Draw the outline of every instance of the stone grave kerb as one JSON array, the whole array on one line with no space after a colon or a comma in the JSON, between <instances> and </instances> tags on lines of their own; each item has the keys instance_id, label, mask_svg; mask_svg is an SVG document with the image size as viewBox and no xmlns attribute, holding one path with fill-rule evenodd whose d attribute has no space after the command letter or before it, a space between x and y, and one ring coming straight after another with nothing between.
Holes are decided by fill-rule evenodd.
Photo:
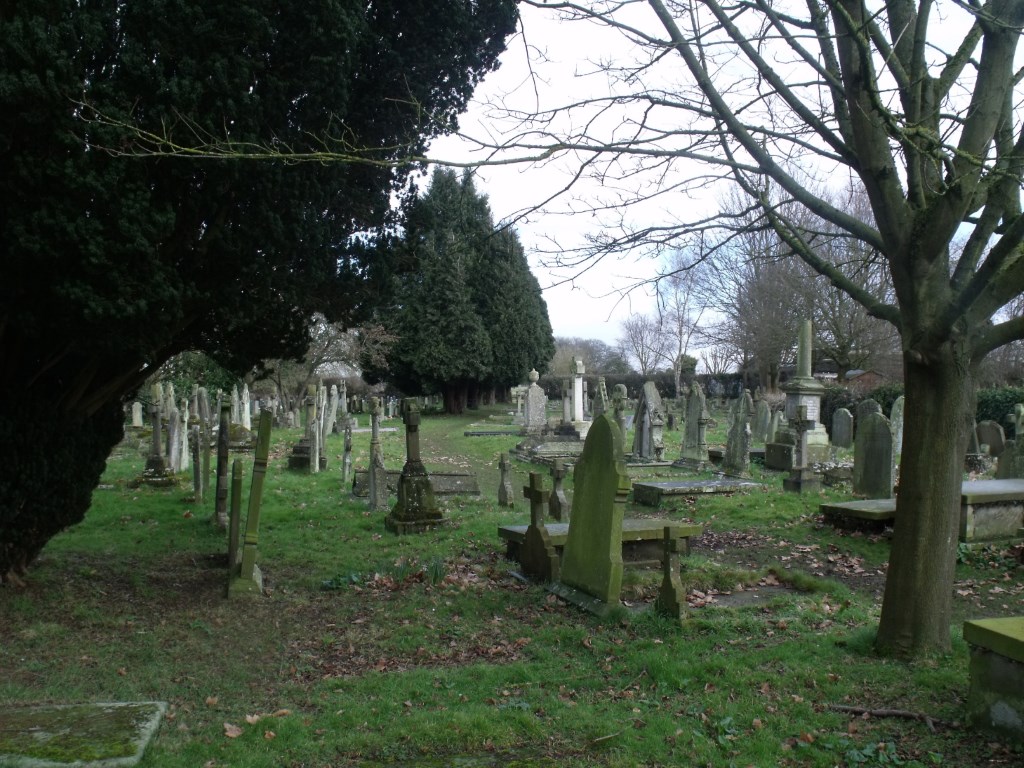
<instances>
[{"instance_id":1,"label":"stone grave kerb","mask_svg":"<svg viewBox=\"0 0 1024 768\"><path fill-rule=\"evenodd\" d=\"M520 561L525 575L544 582L556 581L559 575L559 559L556 549L552 543L544 522L544 516L550 492L543 488L543 479L540 473L531 472L529 476L529 484L523 487L523 494L530 504L530 523L527 529L521 551Z\"/></svg>"}]
</instances>

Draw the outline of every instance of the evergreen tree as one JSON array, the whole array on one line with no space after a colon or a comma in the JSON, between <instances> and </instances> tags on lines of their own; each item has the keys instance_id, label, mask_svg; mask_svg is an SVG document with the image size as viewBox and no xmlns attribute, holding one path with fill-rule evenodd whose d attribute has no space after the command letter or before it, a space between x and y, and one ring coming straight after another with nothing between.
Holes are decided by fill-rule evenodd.
<instances>
[{"instance_id":1,"label":"evergreen tree","mask_svg":"<svg viewBox=\"0 0 1024 768\"><path fill-rule=\"evenodd\" d=\"M406 271L396 280L392 305L379 319L398 339L387 359L387 368L370 366L363 373L371 379L387 379L406 392L442 392L448 412L460 412L469 404L475 404L482 390L504 389L524 379L531 367L543 371L555 348L550 324L538 282L530 271L523 248L512 230L496 230L485 196L478 194L468 171L460 178L452 170L440 169L433 173L429 190L411 206L403 241L394 248L399 254L395 261L406 264Z\"/></svg>"},{"instance_id":2,"label":"evergreen tree","mask_svg":"<svg viewBox=\"0 0 1024 768\"><path fill-rule=\"evenodd\" d=\"M422 152L430 136L452 129L476 82L493 67L516 20L514 0L312 0L152 0L143 3L25 0L0 10L0 87L5 107L0 116L0 368L0 579L17 580L50 537L83 517L108 452L121 435L121 398L174 354L189 349L204 351L238 374L264 358L303 353L309 320L316 309L331 321L353 322L373 307L389 265L347 248L353 234L389 225L393 196L405 189L407 173L394 164ZM363 154L367 163L299 164L129 156L138 134L117 127L126 123L186 145L280 146L291 152L316 151L332 140ZM86 119L100 113L115 124Z\"/></svg>"}]
</instances>

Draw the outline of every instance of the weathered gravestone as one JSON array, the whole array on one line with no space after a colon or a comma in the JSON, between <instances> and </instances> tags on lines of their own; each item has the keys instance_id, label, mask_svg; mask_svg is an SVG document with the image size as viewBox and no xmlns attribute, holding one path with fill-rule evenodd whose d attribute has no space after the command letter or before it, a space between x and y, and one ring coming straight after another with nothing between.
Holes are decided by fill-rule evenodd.
<instances>
[{"instance_id":1,"label":"weathered gravestone","mask_svg":"<svg viewBox=\"0 0 1024 768\"><path fill-rule=\"evenodd\" d=\"M988 445L988 455L997 458L1001 455L1005 447L1005 435L1002 426L996 422L991 420L983 420L977 424L976 430L977 438L979 445Z\"/></svg>"},{"instance_id":2,"label":"weathered gravestone","mask_svg":"<svg viewBox=\"0 0 1024 768\"><path fill-rule=\"evenodd\" d=\"M636 407L634 422L635 427L632 451L634 460L649 460L662 461L664 450L663 432L665 421L665 410L660 395L654 382L645 382Z\"/></svg>"},{"instance_id":3,"label":"weathered gravestone","mask_svg":"<svg viewBox=\"0 0 1024 768\"><path fill-rule=\"evenodd\" d=\"M243 383L243 387L241 395L239 410L239 422L246 430L251 430L252 426L251 417L251 405L249 389L247 383Z\"/></svg>"},{"instance_id":4,"label":"weathered gravestone","mask_svg":"<svg viewBox=\"0 0 1024 768\"><path fill-rule=\"evenodd\" d=\"M131 410L132 428L142 428L144 425L143 406L141 402L137 401L132 403Z\"/></svg>"},{"instance_id":5,"label":"weathered gravestone","mask_svg":"<svg viewBox=\"0 0 1024 768\"><path fill-rule=\"evenodd\" d=\"M230 419L231 407L228 403L221 404L217 446L216 481L214 512L212 521L221 528L227 528L229 523L228 512L228 468Z\"/></svg>"},{"instance_id":6,"label":"weathered gravestone","mask_svg":"<svg viewBox=\"0 0 1024 768\"><path fill-rule=\"evenodd\" d=\"M500 476L498 492L498 506L510 508L514 507L514 503L511 478L511 464L508 452L501 452L499 459L499 466Z\"/></svg>"},{"instance_id":7,"label":"weathered gravestone","mask_svg":"<svg viewBox=\"0 0 1024 768\"><path fill-rule=\"evenodd\" d=\"M691 466L703 466L709 461L708 448L706 440L706 429L711 420L707 410L705 397L699 383L695 381L692 386L690 395L687 402L684 437L681 449L681 457L679 463Z\"/></svg>"},{"instance_id":8,"label":"weathered gravestone","mask_svg":"<svg viewBox=\"0 0 1024 768\"><path fill-rule=\"evenodd\" d=\"M890 410L890 424L893 436L893 449L894 455L898 455L902 453L904 422L905 398L901 394L893 403Z\"/></svg>"},{"instance_id":9,"label":"weathered gravestone","mask_svg":"<svg viewBox=\"0 0 1024 768\"><path fill-rule=\"evenodd\" d=\"M620 446L624 451L624 445L627 428L624 414L628 395L627 390L624 384L619 384L614 387L612 398L612 417L616 426L618 427L621 437Z\"/></svg>"},{"instance_id":10,"label":"weathered gravestone","mask_svg":"<svg viewBox=\"0 0 1024 768\"><path fill-rule=\"evenodd\" d=\"M551 473L553 487L549 499L549 514L552 519L558 521L569 518L570 511L564 488L564 479L567 473L564 460L557 458L552 462Z\"/></svg>"},{"instance_id":11,"label":"weathered gravestone","mask_svg":"<svg viewBox=\"0 0 1024 768\"><path fill-rule=\"evenodd\" d=\"M430 479L420 457L419 428L421 419L419 407L414 398L407 398L403 401L402 412L406 430L407 459L403 467L398 487L398 500L385 520L386 529L397 534L419 533L447 522L437 505Z\"/></svg>"},{"instance_id":12,"label":"weathered gravestone","mask_svg":"<svg viewBox=\"0 0 1024 768\"><path fill-rule=\"evenodd\" d=\"M559 577L559 558L555 548L551 541L544 523L544 510L547 504L549 492L543 489L542 476L538 473L530 473L530 484L523 488L524 497L530 501L531 521L527 529L520 553L520 561L524 575L545 582L553 581Z\"/></svg>"},{"instance_id":13,"label":"weathered gravestone","mask_svg":"<svg viewBox=\"0 0 1024 768\"><path fill-rule=\"evenodd\" d=\"M559 581L549 588L552 592L565 599L598 614L603 614L619 604L623 570L622 547L622 529L625 505L630 483L623 460L622 434L607 414L595 420L589 432L583 452L574 470L574 497Z\"/></svg>"},{"instance_id":14,"label":"weathered gravestone","mask_svg":"<svg viewBox=\"0 0 1024 768\"><path fill-rule=\"evenodd\" d=\"M998 460L995 476L996 479L1024 479L1024 436L1020 439L1008 440Z\"/></svg>"},{"instance_id":15,"label":"weathered gravestone","mask_svg":"<svg viewBox=\"0 0 1024 768\"><path fill-rule=\"evenodd\" d=\"M893 453L892 435L888 419L878 412L868 412L858 424L854 451L853 492L871 499L886 499L892 497L894 480Z\"/></svg>"},{"instance_id":16,"label":"weathered gravestone","mask_svg":"<svg viewBox=\"0 0 1024 768\"><path fill-rule=\"evenodd\" d=\"M756 404L754 416L751 431L753 444L765 444L768 440L768 433L772 414L770 406L766 400L762 398Z\"/></svg>"},{"instance_id":17,"label":"weathered gravestone","mask_svg":"<svg viewBox=\"0 0 1024 768\"><path fill-rule=\"evenodd\" d=\"M372 511L382 511L388 508L388 482L379 435L382 408L380 398L374 397L371 400L371 435L369 465L369 506ZM347 487L352 466L352 429L350 424L346 423L344 432L345 448L342 461L343 487Z\"/></svg>"},{"instance_id":18,"label":"weathered gravestone","mask_svg":"<svg viewBox=\"0 0 1024 768\"><path fill-rule=\"evenodd\" d=\"M849 410L845 408L839 408L833 413L831 441L833 445L839 448L850 448L853 444L853 416Z\"/></svg>"},{"instance_id":19,"label":"weathered gravestone","mask_svg":"<svg viewBox=\"0 0 1024 768\"><path fill-rule=\"evenodd\" d=\"M599 416L611 410L611 404L606 385L605 377L599 375L597 386L597 394L594 400L592 412L592 418L596 419Z\"/></svg>"},{"instance_id":20,"label":"weathered gravestone","mask_svg":"<svg viewBox=\"0 0 1024 768\"><path fill-rule=\"evenodd\" d=\"M231 597L241 595L262 595L263 583L262 572L257 564L259 524L262 497L269 453L272 414L268 411L262 411L259 418L251 485L249 494L244 536L240 543L238 538L241 525L241 479L240 462L236 460L229 530L229 577L226 596Z\"/></svg>"},{"instance_id":21,"label":"weathered gravestone","mask_svg":"<svg viewBox=\"0 0 1024 768\"><path fill-rule=\"evenodd\" d=\"M732 417L732 422L727 439L727 444L723 460L723 470L728 474L742 477L750 475L750 453L751 437L750 420L754 410L752 398L749 391L744 390L735 407Z\"/></svg>"},{"instance_id":22,"label":"weathered gravestone","mask_svg":"<svg viewBox=\"0 0 1024 768\"><path fill-rule=\"evenodd\" d=\"M873 399L869 398L859 402L855 409L855 436L864 420L871 413L882 414L882 409L878 402Z\"/></svg>"},{"instance_id":23,"label":"weathered gravestone","mask_svg":"<svg viewBox=\"0 0 1024 768\"><path fill-rule=\"evenodd\" d=\"M781 437L781 433L785 430L788 425L784 412L780 410L772 412L766 440L766 445L777 442Z\"/></svg>"},{"instance_id":24,"label":"weathered gravestone","mask_svg":"<svg viewBox=\"0 0 1024 768\"><path fill-rule=\"evenodd\" d=\"M529 374L530 384L526 392L526 396L523 431L528 434L537 434L543 432L547 426L547 417L546 412L547 398L540 386L538 385L539 375L536 370L531 370Z\"/></svg>"}]
</instances>

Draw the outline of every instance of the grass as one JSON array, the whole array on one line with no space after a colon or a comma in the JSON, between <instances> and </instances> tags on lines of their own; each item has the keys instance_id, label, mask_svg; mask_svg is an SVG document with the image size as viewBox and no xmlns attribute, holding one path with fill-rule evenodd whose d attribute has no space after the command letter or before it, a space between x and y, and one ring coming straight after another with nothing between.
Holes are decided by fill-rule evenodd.
<instances>
[{"instance_id":1,"label":"grass","mask_svg":"<svg viewBox=\"0 0 1024 768\"><path fill-rule=\"evenodd\" d=\"M464 429L498 410L465 417L426 417L421 426L423 459L430 470L476 470L482 497L440 497L451 525L419 536L395 537L340 483L341 436L328 441L329 470L313 476L287 472L286 455L298 431L275 431L258 543L267 594L255 599L224 600L226 537L209 522L213 504L194 505L184 479L179 489L128 488L145 461L137 451L116 451L86 520L53 540L34 567L28 588L0 590L0 703L168 700L171 709L142 766L358 766L395 765L754 766L1014 765L1023 758L1020 749L960 727L967 686L967 650L955 625L952 655L907 664L875 656L870 643L879 612L877 590L889 547L885 537L844 534L822 526L815 511L822 498L783 494L779 476L766 473L764 490L678 500L658 511L638 507L635 513L701 522L711 543L683 560L683 582L692 595L704 595L682 626L645 610L661 582L658 572L628 572L623 594L630 606L604 623L511 576L495 527L527 519L524 499L511 511L497 507L498 455L515 445L515 436L465 438ZM1019 611L1021 571L1003 550L965 552L958 575L958 611L974 616ZM944 723L932 731L920 720L854 716L835 705L920 712ZM402 431L382 434L386 466L400 469L405 440ZM354 466L368 466L368 434L354 435ZM513 488L525 486L531 466L515 463ZM764 594L749 605L732 605L740 590Z\"/></svg>"}]
</instances>

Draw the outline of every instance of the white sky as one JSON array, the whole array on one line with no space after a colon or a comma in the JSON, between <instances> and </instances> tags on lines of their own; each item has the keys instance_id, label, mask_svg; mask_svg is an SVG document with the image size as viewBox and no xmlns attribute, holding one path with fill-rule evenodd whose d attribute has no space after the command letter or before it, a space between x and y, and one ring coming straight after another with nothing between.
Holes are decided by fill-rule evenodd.
<instances>
[{"instance_id":1,"label":"white sky","mask_svg":"<svg viewBox=\"0 0 1024 768\"><path fill-rule=\"evenodd\" d=\"M599 79L581 76L594 68L587 59L628 51L628 44L618 32L580 23L559 23L550 13L521 5L521 32L510 39L499 70L490 74L478 87L469 110L460 119L461 132L470 136L492 136L501 128L487 118L487 102L494 101L524 109L532 109L538 100L550 108L570 97L579 98L584 91L607 94L607 84ZM641 289L622 297L621 292L640 279L654 275L657 263L641 255L605 260L575 280L572 270L551 270L542 266L543 252L552 250L554 243L567 247L581 244L586 235L600 230L600 221L589 213L558 214L557 203L516 223L515 227L542 288L555 336L593 338L614 344L620 335L620 323L631 313L652 313L654 300ZM576 167L565 161L543 165L491 166L478 169L476 189L487 196L496 221L502 223L539 204L566 184ZM470 143L453 136L433 142L430 157L451 161L472 161L482 159ZM530 81L525 45L544 54L545 61L533 64L536 81ZM577 188L573 194L600 194L600 188L594 184Z\"/></svg>"}]
</instances>

